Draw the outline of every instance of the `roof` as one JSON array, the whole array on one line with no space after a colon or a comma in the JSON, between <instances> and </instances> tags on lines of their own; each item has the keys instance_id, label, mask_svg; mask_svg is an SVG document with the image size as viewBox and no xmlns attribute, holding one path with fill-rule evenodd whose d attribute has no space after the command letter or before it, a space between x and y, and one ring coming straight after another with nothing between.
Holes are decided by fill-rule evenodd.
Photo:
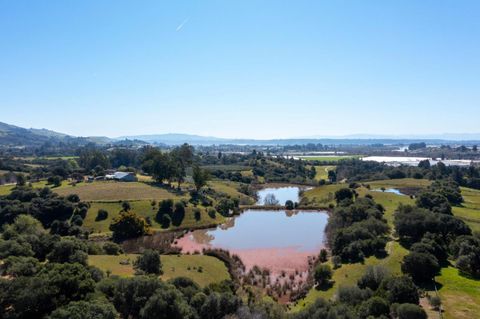
<instances>
[{"instance_id":1,"label":"roof","mask_svg":"<svg viewBox=\"0 0 480 319\"><path fill-rule=\"evenodd\" d=\"M116 172L113 174L115 179L121 179L130 175L132 175L132 173L130 172Z\"/></svg>"}]
</instances>

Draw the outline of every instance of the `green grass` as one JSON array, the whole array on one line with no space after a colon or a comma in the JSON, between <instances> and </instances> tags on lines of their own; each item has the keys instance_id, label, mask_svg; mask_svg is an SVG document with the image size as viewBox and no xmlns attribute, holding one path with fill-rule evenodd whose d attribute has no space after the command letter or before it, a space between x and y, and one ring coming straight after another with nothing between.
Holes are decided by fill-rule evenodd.
<instances>
[{"instance_id":1,"label":"green grass","mask_svg":"<svg viewBox=\"0 0 480 319\"><path fill-rule=\"evenodd\" d=\"M179 196L162 187L159 187L152 183L138 182L126 182L104 181L96 181L91 183L80 183L75 186L67 186L58 188L54 191L60 195L77 194L84 201L91 201L136 200L142 200L153 199L158 200L170 198L177 198Z\"/></svg>"},{"instance_id":2,"label":"green grass","mask_svg":"<svg viewBox=\"0 0 480 319\"><path fill-rule=\"evenodd\" d=\"M471 189L462 187L461 190L464 201L461 207L453 207L453 212L455 216L461 219L467 223L471 227L473 231L480 231L480 190Z\"/></svg>"},{"instance_id":3,"label":"green grass","mask_svg":"<svg viewBox=\"0 0 480 319\"><path fill-rule=\"evenodd\" d=\"M445 319L469 319L478 318L480 315L480 281L468 278L460 275L458 269L450 266L441 270L441 275L436 277L436 281L441 285L439 292L443 305L445 311L444 316Z\"/></svg>"},{"instance_id":4,"label":"green grass","mask_svg":"<svg viewBox=\"0 0 480 319\"><path fill-rule=\"evenodd\" d=\"M364 157L361 155L345 155L341 156L298 156L298 158L308 161L314 161L333 162L337 162L341 160L348 159L359 158Z\"/></svg>"},{"instance_id":5,"label":"green grass","mask_svg":"<svg viewBox=\"0 0 480 319\"><path fill-rule=\"evenodd\" d=\"M253 204L255 201L251 198L248 196L244 194L239 192L237 188L238 183L229 181L220 181L214 180L216 181L212 181L208 182L208 187L210 187L215 190L215 191L220 193L224 193L234 198L239 198L241 204Z\"/></svg>"},{"instance_id":6,"label":"green grass","mask_svg":"<svg viewBox=\"0 0 480 319\"><path fill-rule=\"evenodd\" d=\"M121 209L121 202L90 202L91 206L84 221L84 227L95 233L109 233L109 227L114 217L119 216ZM224 222L225 218L217 213L215 218L211 218L208 214L208 208L206 208L199 206L201 217L198 222L194 217L193 206L187 206L184 219L179 227L170 226L169 230L181 228L197 228L216 225ZM152 223L152 229L155 231L159 231L163 230L160 224L156 222L155 217L158 210L158 205L152 208L151 201L145 200L140 201L131 201L130 203L132 211L145 218L149 217ZM100 221L95 221L96 216L99 209L107 210L109 214L107 219Z\"/></svg>"},{"instance_id":7,"label":"green grass","mask_svg":"<svg viewBox=\"0 0 480 319\"><path fill-rule=\"evenodd\" d=\"M323 165L319 166L315 166L316 174L314 179L318 181L322 179L325 180L329 179L328 178L328 172L332 170L335 170L336 166L332 165Z\"/></svg>"},{"instance_id":8,"label":"green grass","mask_svg":"<svg viewBox=\"0 0 480 319\"><path fill-rule=\"evenodd\" d=\"M190 278L202 287L204 287L212 283L220 282L230 278L228 271L224 263L214 257L199 255L162 255L161 258L163 272L162 279L167 280L178 277L186 277ZM107 255L90 255L88 259L88 263L105 271L110 271L112 275L117 275L123 277L129 277L134 275L133 263L136 259L138 255L134 254L113 256ZM120 264L120 261L129 260L129 264L125 265ZM202 272L197 271L201 266Z\"/></svg>"},{"instance_id":9,"label":"green grass","mask_svg":"<svg viewBox=\"0 0 480 319\"><path fill-rule=\"evenodd\" d=\"M395 188L399 189L404 188L423 188L427 187L431 184L430 180L423 179L403 178L404 179L399 179L381 180L364 182L365 184L369 184L372 189L378 189L382 187L387 188Z\"/></svg>"}]
</instances>

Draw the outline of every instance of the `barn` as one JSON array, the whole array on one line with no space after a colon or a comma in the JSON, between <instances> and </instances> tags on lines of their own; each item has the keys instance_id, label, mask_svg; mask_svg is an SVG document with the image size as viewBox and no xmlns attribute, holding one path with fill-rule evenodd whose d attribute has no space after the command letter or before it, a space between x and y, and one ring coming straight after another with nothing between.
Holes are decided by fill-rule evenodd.
<instances>
[{"instance_id":1,"label":"barn","mask_svg":"<svg viewBox=\"0 0 480 319\"><path fill-rule=\"evenodd\" d=\"M107 179L111 179L119 181L128 182L134 182L138 180L135 173L129 172L115 172L114 174L105 176Z\"/></svg>"}]
</instances>

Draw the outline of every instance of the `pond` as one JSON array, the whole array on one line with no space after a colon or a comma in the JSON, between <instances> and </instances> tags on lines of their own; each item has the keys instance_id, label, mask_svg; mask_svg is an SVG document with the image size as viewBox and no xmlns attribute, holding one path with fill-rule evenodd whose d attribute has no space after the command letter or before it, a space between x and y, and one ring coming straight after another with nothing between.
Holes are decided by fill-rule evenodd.
<instances>
[{"instance_id":1,"label":"pond","mask_svg":"<svg viewBox=\"0 0 480 319\"><path fill-rule=\"evenodd\" d=\"M273 195L276 200L278 201L278 205L285 205L286 200L290 200L293 202L300 202L300 197L299 193L301 188L297 186L288 186L286 187L276 187L266 188L260 189L257 193L257 205L265 205L271 203L266 203L265 199L270 195Z\"/></svg>"},{"instance_id":2,"label":"pond","mask_svg":"<svg viewBox=\"0 0 480 319\"><path fill-rule=\"evenodd\" d=\"M325 243L325 229L328 219L328 214L324 211L297 211L275 210L247 210L239 216L231 218L228 222L214 229L195 230L188 233L178 240L176 244L181 247L183 252L189 252L200 251L204 248L219 248L226 249L238 255L245 264L248 269L255 265L268 268L272 271L292 271L296 270L303 271L308 268L308 256L317 255Z\"/></svg>"}]
</instances>

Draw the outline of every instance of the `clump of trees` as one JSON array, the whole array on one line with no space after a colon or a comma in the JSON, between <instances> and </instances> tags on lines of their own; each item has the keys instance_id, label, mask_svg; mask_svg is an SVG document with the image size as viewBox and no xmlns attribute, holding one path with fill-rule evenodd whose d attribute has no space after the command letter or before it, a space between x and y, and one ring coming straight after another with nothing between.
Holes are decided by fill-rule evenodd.
<instances>
[{"instance_id":1,"label":"clump of trees","mask_svg":"<svg viewBox=\"0 0 480 319\"><path fill-rule=\"evenodd\" d=\"M166 182L169 184L175 180L179 189L184 180L186 175L186 170L193 162L194 155L193 152L193 147L187 144L183 144L183 145L174 149L169 152L163 152L155 148L147 148L144 153L142 161L142 167L143 171L153 176L157 182L162 183Z\"/></svg>"},{"instance_id":2,"label":"clump of trees","mask_svg":"<svg viewBox=\"0 0 480 319\"><path fill-rule=\"evenodd\" d=\"M163 273L162 268L162 264L160 259L160 255L157 251L148 249L143 252L143 254L138 257L134 264L134 268L139 271L145 274L150 274L159 275Z\"/></svg>"},{"instance_id":3,"label":"clump of trees","mask_svg":"<svg viewBox=\"0 0 480 319\"><path fill-rule=\"evenodd\" d=\"M144 218L140 217L135 213L131 211L122 211L118 216L114 218L109 228L113 232L112 236L115 241L122 241L127 239L139 237L150 233L150 227Z\"/></svg>"},{"instance_id":4,"label":"clump of trees","mask_svg":"<svg viewBox=\"0 0 480 319\"><path fill-rule=\"evenodd\" d=\"M332 250L332 254L340 256L344 262L355 262L363 260L366 256L385 254L385 247L389 230L386 220L383 218L384 208L380 205L370 198L357 198L354 203L351 199L354 193L343 191L337 194L347 194L348 196L339 196L340 203L334 210L328 222L326 229L328 242Z\"/></svg>"}]
</instances>

